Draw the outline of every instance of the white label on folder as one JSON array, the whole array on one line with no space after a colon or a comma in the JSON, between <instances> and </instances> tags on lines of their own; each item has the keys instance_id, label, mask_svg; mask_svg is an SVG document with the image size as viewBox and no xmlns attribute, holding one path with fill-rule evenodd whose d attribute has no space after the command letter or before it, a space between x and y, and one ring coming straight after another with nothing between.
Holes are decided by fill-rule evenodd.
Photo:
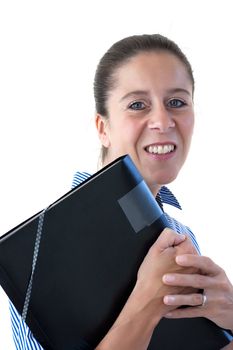
<instances>
[{"instance_id":1,"label":"white label on folder","mask_svg":"<svg viewBox=\"0 0 233 350\"><path fill-rule=\"evenodd\" d=\"M119 204L124 212L135 232L137 233L141 230L147 226L149 226L159 218L163 214L162 210L159 206L154 197L152 193L145 182L146 181L142 181L125 195L118 200Z\"/></svg>"}]
</instances>

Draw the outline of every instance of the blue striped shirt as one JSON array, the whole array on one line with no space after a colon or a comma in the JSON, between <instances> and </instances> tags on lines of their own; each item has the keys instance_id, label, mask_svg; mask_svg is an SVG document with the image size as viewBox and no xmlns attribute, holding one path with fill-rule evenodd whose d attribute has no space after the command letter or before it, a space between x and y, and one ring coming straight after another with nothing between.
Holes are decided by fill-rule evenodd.
<instances>
[{"instance_id":1,"label":"blue striped shirt","mask_svg":"<svg viewBox=\"0 0 233 350\"><path fill-rule=\"evenodd\" d=\"M10 305L10 309L12 329L14 342L17 350L43 350L42 346L35 340L32 333L15 308L11 302ZM181 207L177 200L171 192L167 187L163 186L160 190L156 198L162 208L164 204L169 204L181 210ZM194 235L189 228L185 226L176 220L165 213L171 228L178 233L184 233L189 235L194 245L199 253L199 247L197 243ZM72 188L76 187L79 184L90 176L90 174L83 172L77 172L73 179Z\"/></svg>"}]
</instances>

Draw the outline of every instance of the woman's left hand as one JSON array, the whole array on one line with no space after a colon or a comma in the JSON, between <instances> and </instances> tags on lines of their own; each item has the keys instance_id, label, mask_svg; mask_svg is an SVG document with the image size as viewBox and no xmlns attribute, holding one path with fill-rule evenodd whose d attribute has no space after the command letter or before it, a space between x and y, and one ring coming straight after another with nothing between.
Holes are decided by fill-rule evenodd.
<instances>
[{"instance_id":1,"label":"woman's left hand","mask_svg":"<svg viewBox=\"0 0 233 350\"><path fill-rule=\"evenodd\" d=\"M169 313L164 317L175 318L181 318L204 317L209 319L220 327L233 331L233 286L227 277L224 270L213 262L210 258L203 256L188 254L176 256L176 263L181 266L190 267L195 267L200 270L200 274L183 274L177 273L167 274L163 276L163 282L168 285L191 287L203 290L203 294L199 293L182 295L168 295L164 297L164 303L167 305L177 305L177 307L182 305L193 306L188 308L177 309Z\"/></svg>"}]
</instances>

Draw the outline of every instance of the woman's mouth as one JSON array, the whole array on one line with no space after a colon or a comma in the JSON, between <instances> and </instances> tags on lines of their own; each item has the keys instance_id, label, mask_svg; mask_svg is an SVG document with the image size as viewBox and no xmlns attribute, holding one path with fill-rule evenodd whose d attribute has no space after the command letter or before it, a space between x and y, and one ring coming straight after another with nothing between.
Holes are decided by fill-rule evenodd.
<instances>
[{"instance_id":1,"label":"woman's mouth","mask_svg":"<svg viewBox=\"0 0 233 350\"><path fill-rule=\"evenodd\" d=\"M151 154L162 154L162 155L170 153L174 151L176 147L174 144L165 144L161 145L150 145L145 148L146 152L150 153Z\"/></svg>"}]
</instances>

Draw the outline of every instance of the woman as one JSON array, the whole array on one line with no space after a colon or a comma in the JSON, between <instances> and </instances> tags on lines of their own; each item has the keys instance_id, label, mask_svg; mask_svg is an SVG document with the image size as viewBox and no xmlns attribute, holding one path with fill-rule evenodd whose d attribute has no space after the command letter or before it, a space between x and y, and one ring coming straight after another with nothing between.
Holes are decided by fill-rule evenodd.
<instances>
[{"instance_id":1,"label":"woman","mask_svg":"<svg viewBox=\"0 0 233 350\"><path fill-rule=\"evenodd\" d=\"M105 165L124 154L129 154L153 193L160 203L167 200L164 194L167 190L163 185L170 183L176 178L187 157L193 132L194 120L193 99L194 81L191 67L187 59L174 42L159 35L143 35L126 38L114 44L102 58L96 72L94 87L96 106L96 126L102 146L102 164ZM162 317L177 318L205 317L224 329L233 331L233 287L223 270L207 257L198 255L195 248L196 242L190 230L166 214L173 230L169 229L164 230L145 258L138 272L136 284L128 300L116 321L96 349L100 350L131 349L140 350L147 349L154 329L159 323ZM30 348L39 347L30 332L25 332L23 343L33 343ZM21 321L12 308L14 325ZM169 194L171 201L176 200ZM191 307L178 308L183 305ZM17 342L17 331L14 336ZM200 289L205 292L199 294ZM228 345L229 350L233 343Z\"/></svg>"}]
</instances>

